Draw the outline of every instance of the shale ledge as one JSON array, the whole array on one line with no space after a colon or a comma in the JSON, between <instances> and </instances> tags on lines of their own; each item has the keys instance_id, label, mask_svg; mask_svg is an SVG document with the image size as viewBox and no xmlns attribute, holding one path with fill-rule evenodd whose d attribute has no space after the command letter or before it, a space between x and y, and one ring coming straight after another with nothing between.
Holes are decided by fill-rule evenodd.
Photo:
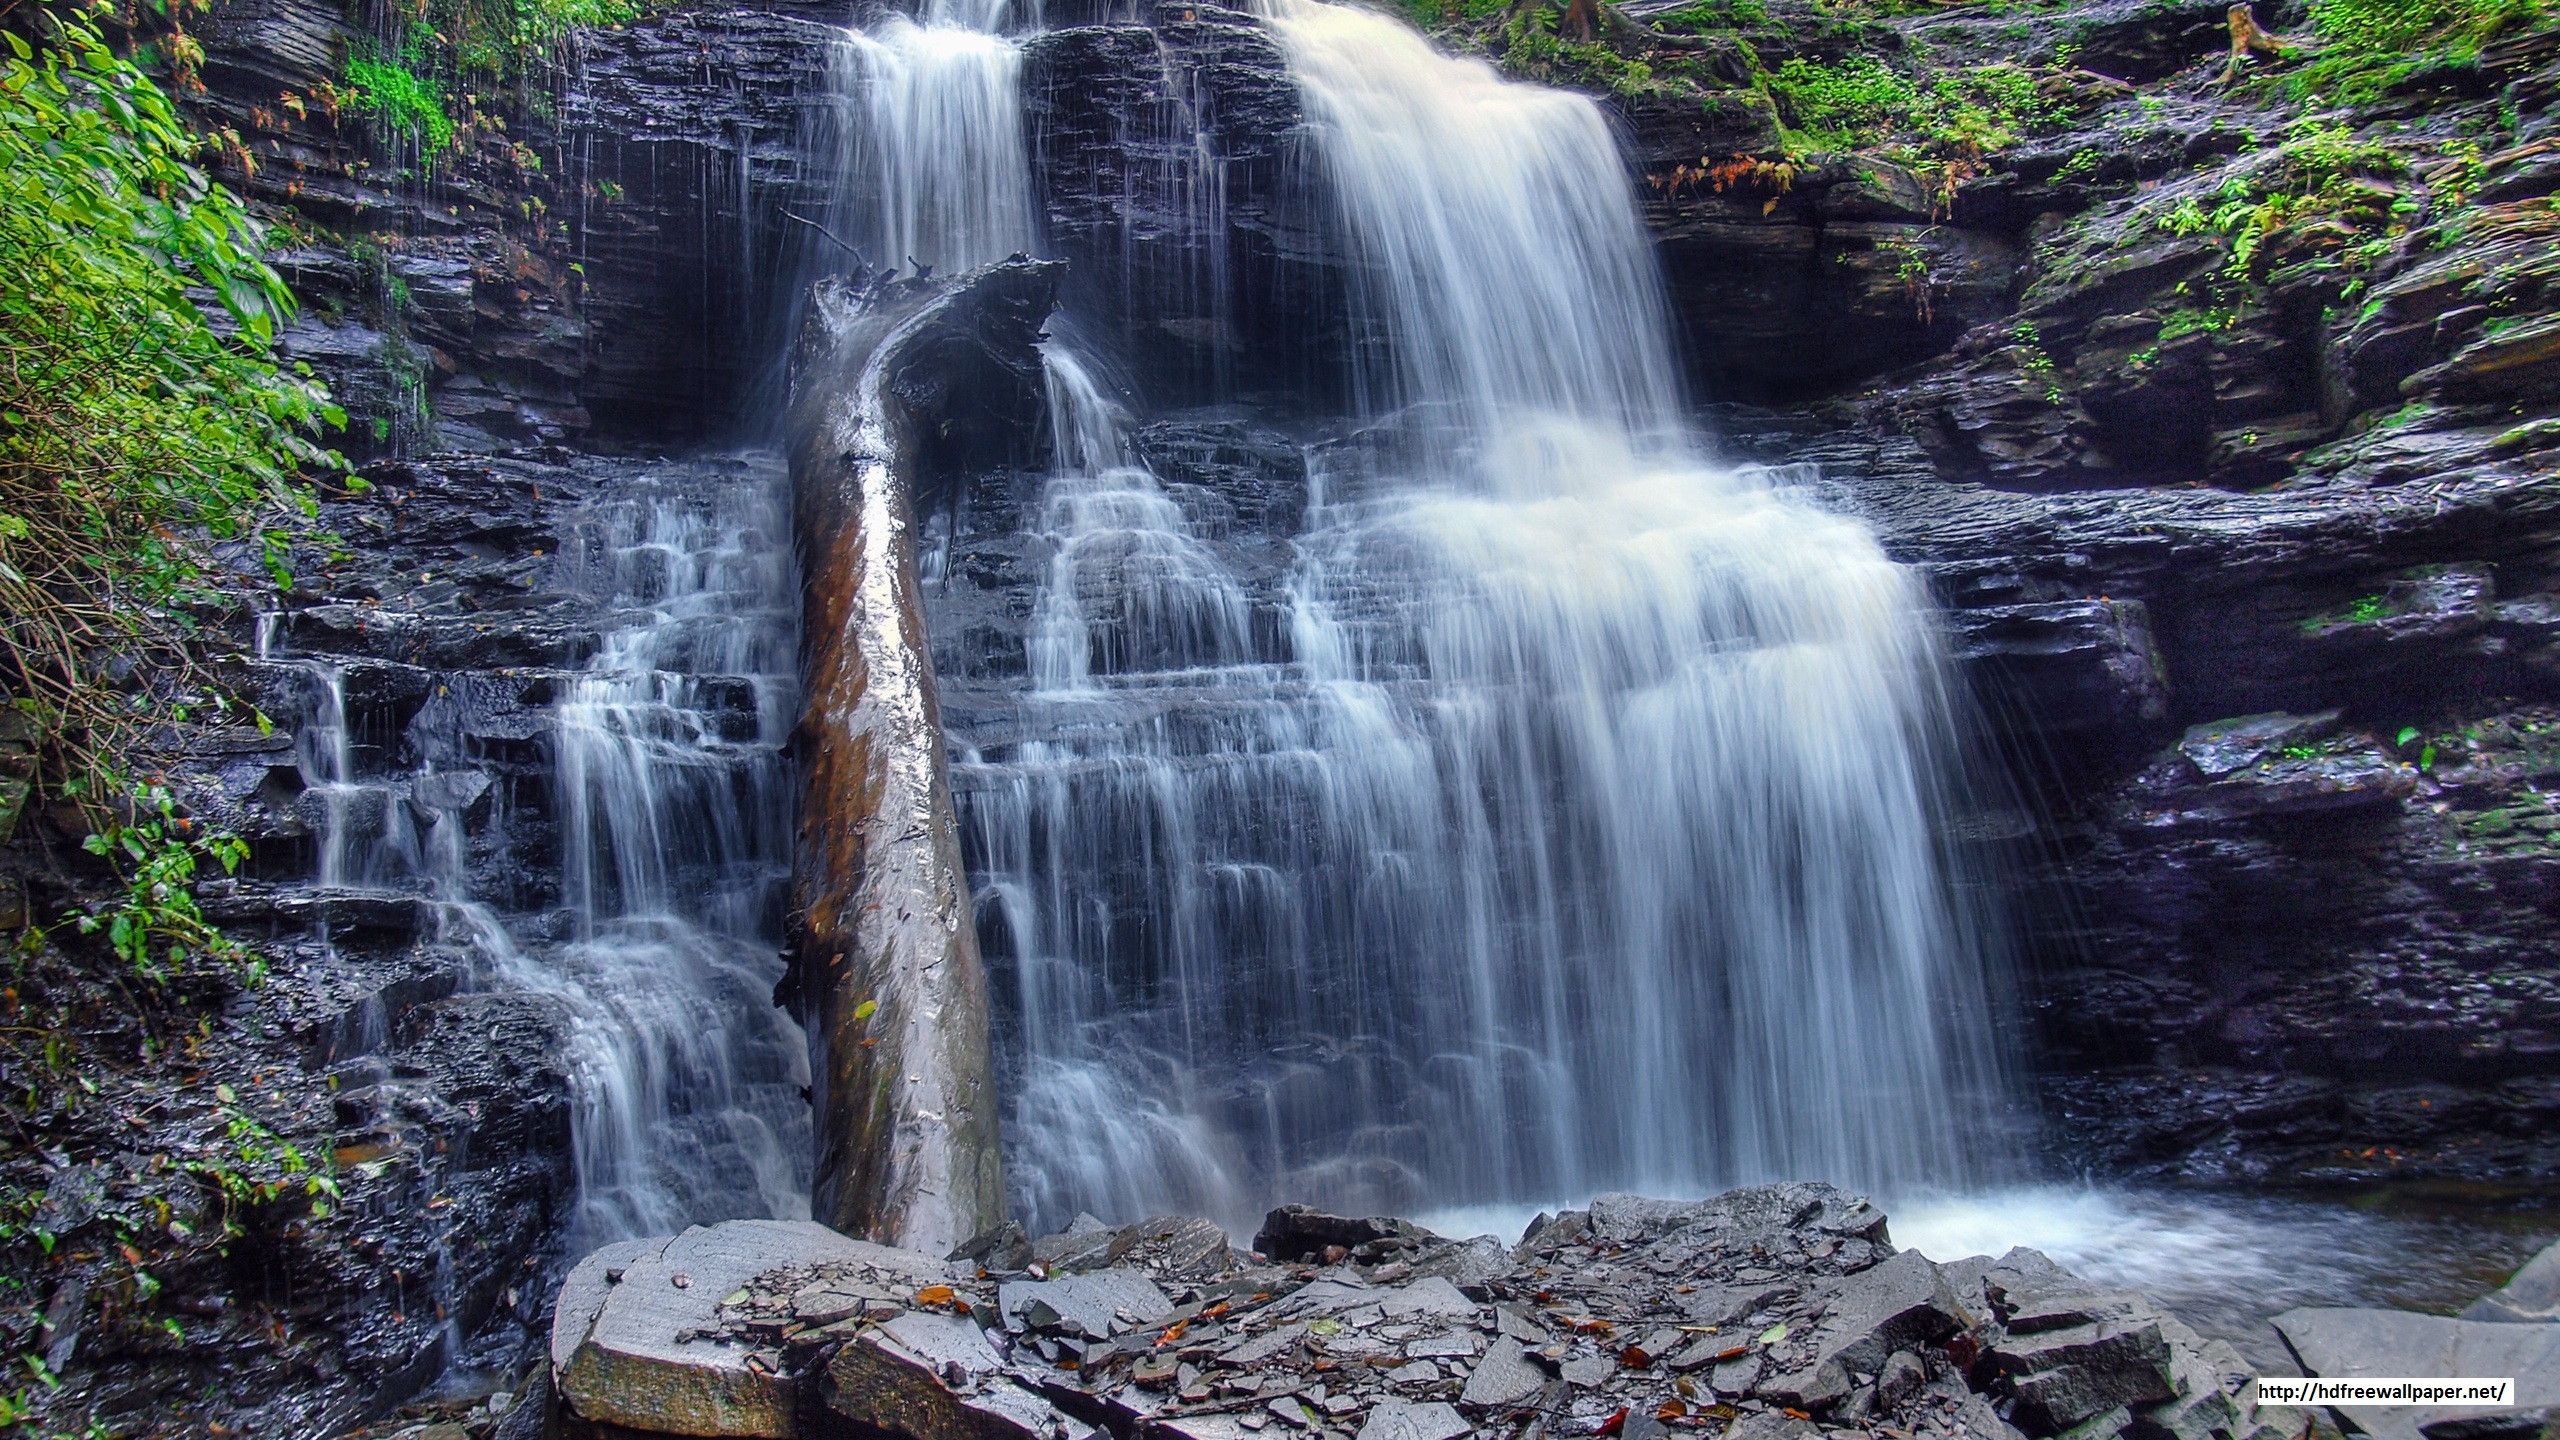
<instances>
[{"instance_id":1,"label":"shale ledge","mask_svg":"<svg viewBox=\"0 0 2560 1440\"><path fill-rule=\"evenodd\" d=\"M1247 1253L1206 1220L1167 1217L1115 1228L1090 1219L1034 1242L1012 1225L974 1239L945 1260L851 1240L813 1224L744 1220L606 1248L576 1266L561 1295L552 1343L556 1434L582 1440L638 1435L935 1440L1532 1440L1581 1436L1660 1440L1685 1432L1733 1440L2336 1440L2330 1412L2255 1405L2248 1362L2136 1294L2087 1283L2030 1249L1939 1264L1891 1244L1884 1214L1861 1198L1820 1184L1751 1187L1693 1203L1613 1195L1535 1224L1519 1244L1443 1238L1399 1219L1335 1217L1295 1206L1273 1211ZM2451 1418L2428 1415L2425 1440Z\"/></svg>"}]
</instances>

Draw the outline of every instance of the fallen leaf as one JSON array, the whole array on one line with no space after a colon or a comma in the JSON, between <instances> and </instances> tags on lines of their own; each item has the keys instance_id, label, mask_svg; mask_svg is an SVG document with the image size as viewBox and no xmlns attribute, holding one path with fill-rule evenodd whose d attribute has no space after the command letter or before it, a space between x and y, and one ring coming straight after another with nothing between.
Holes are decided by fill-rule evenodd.
<instances>
[{"instance_id":1,"label":"fallen leaf","mask_svg":"<svg viewBox=\"0 0 2560 1440\"><path fill-rule=\"evenodd\" d=\"M1619 1352L1618 1359L1621 1364L1630 1370L1643 1370L1649 1368L1654 1358L1639 1345L1629 1345Z\"/></svg>"},{"instance_id":2,"label":"fallen leaf","mask_svg":"<svg viewBox=\"0 0 2560 1440\"><path fill-rule=\"evenodd\" d=\"M1618 1436L1622 1431L1629 1413L1627 1408L1621 1407L1602 1422L1594 1433L1603 1436Z\"/></svg>"},{"instance_id":3,"label":"fallen leaf","mask_svg":"<svg viewBox=\"0 0 2560 1440\"><path fill-rule=\"evenodd\" d=\"M956 1293L952 1287L943 1285L923 1287L914 1296L915 1303L922 1307L948 1306L954 1303Z\"/></svg>"},{"instance_id":4,"label":"fallen leaf","mask_svg":"<svg viewBox=\"0 0 2560 1440\"><path fill-rule=\"evenodd\" d=\"M1761 1345L1773 1345L1785 1340L1789 1332L1787 1327L1783 1322L1772 1326L1756 1337Z\"/></svg>"},{"instance_id":5,"label":"fallen leaf","mask_svg":"<svg viewBox=\"0 0 2560 1440\"><path fill-rule=\"evenodd\" d=\"M1687 1406L1679 1399L1667 1399L1657 1408L1655 1415L1657 1420L1668 1421L1680 1418L1687 1414Z\"/></svg>"}]
</instances>

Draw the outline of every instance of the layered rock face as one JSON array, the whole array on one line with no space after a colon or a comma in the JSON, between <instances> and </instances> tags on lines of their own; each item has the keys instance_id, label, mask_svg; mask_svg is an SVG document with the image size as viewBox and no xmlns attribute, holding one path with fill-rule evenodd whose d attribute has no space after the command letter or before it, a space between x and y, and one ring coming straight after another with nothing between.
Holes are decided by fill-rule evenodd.
<instances>
[{"instance_id":1,"label":"layered rock face","mask_svg":"<svg viewBox=\"0 0 2560 1440\"><path fill-rule=\"evenodd\" d=\"M837 11L780 5L666 13L630 27L581 31L523 87L539 104L486 102L457 151L422 160L415 142L329 100L363 34L334 6L299 0L247 0L215 7L202 27L206 59L192 107L200 122L227 137L213 168L227 184L292 216L304 240L275 258L305 304L284 348L327 378L353 421L342 441L352 453L490 450L523 444L619 440L680 443L733 433L758 387L777 380L787 317L821 241L781 213L826 214L839 180L814 140Z\"/></svg>"}]
</instances>

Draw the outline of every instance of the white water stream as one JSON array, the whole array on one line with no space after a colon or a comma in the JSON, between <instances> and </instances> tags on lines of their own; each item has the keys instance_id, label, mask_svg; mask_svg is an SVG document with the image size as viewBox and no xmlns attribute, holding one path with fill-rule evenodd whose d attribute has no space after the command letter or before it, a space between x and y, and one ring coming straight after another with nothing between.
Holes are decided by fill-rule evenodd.
<instances>
[{"instance_id":1,"label":"white water stream","mask_svg":"<svg viewBox=\"0 0 2560 1440\"><path fill-rule=\"evenodd\" d=\"M557 1006L572 1094L572 1146L579 1210L570 1241L581 1246L735 1216L807 1217L809 1150L806 1041L771 999L788 874L790 798L780 749L797 709L794 585L781 470L769 460L668 466L665 474L634 473L574 518L561 581L607 609L600 646L556 706L554 791L538 806L558 829L560 926L541 914L510 918L472 888L467 813L491 787L468 743L444 727L456 714L423 712L405 742L422 755L410 766L361 758L348 717L343 668L304 661L311 699L298 742L304 784L321 798L319 883L324 891L416 898L433 922L428 941L463 962L462 984L535 992ZM369 1050L390 1039L377 1015L362 1038Z\"/></svg>"},{"instance_id":2,"label":"white water stream","mask_svg":"<svg viewBox=\"0 0 2560 1440\"><path fill-rule=\"evenodd\" d=\"M1858 525L1802 502L1783 474L1706 466L1685 423L1655 264L1607 125L1587 99L1503 81L1371 11L1271 0L1367 322L1392 340L1392 367L1364 382L1397 459L1320 463L1286 601L1259 639L1247 590L1127 444L1130 419L1085 354L1049 346L1056 471L1030 525L1050 554L1028 655L1035 739L954 767L1005 1014L1010 1173L1035 1223L1186 1208L1240 1223L1278 1197L1370 1206L1488 1201L1625 1186L1689 1193L1749 1179L1816 1176L1890 1190L1961 1184L2006 1158L2003 1058L1989 1037L1990 963L1945 848L1953 722L1926 596ZM848 41L841 95L868 138L853 164L876 262L960 267L1035 248L1015 45L990 14L937 8Z\"/></svg>"}]
</instances>

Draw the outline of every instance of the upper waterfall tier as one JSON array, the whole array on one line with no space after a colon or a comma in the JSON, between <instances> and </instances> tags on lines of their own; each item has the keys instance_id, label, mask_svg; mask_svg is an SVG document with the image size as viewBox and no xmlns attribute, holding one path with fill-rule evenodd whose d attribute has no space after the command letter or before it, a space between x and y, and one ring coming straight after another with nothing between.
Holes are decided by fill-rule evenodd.
<instances>
[{"instance_id":1,"label":"upper waterfall tier","mask_svg":"<svg viewBox=\"0 0 2560 1440\"><path fill-rule=\"evenodd\" d=\"M1679 430L1682 392L1655 263L1616 144L1599 109L1587 97L1503 81L1486 63L1441 55L1418 33L1368 10L1307 0L1272 0L1268 13L1292 64L1356 274L1356 299L1383 321L1395 347L1392 383L1374 386L1381 400L1457 406L1464 429L1485 438L1541 417L1566 417L1660 439Z\"/></svg>"}]
</instances>

